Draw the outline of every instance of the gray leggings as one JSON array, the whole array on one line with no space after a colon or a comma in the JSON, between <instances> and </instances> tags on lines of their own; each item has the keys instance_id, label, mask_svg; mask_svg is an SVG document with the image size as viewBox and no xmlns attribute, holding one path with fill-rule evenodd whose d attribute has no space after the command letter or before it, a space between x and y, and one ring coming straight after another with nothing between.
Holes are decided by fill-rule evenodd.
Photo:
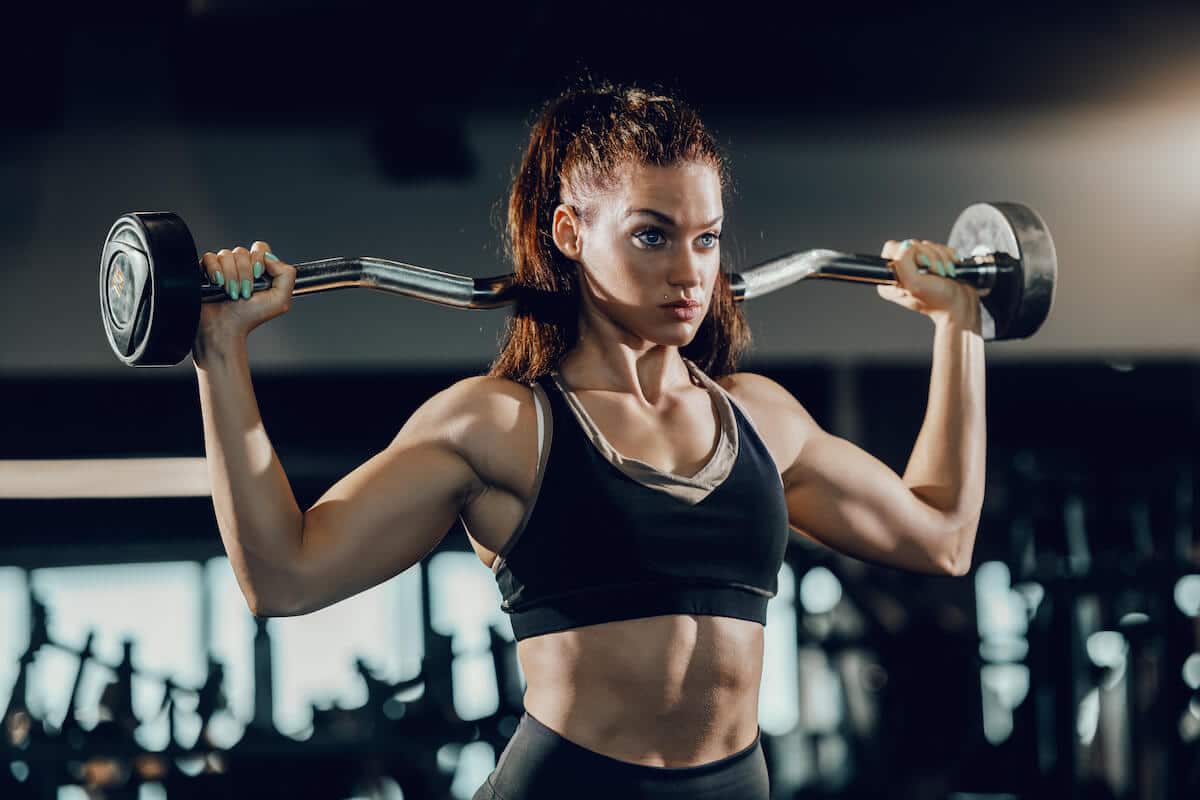
<instances>
[{"instance_id":1,"label":"gray leggings","mask_svg":"<svg viewBox=\"0 0 1200 800\"><path fill-rule=\"evenodd\" d=\"M501 754L497 766L473 796L473 800L541 800L545 798L580 800L587 798L617 798L633 800L657 800L663 798L701 800L769 800L768 774L761 744L761 733L748 748L718 760L700 765L675 768L647 766L615 759L585 748L562 737L525 712L521 718L516 731Z\"/></svg>"}]
</instances>

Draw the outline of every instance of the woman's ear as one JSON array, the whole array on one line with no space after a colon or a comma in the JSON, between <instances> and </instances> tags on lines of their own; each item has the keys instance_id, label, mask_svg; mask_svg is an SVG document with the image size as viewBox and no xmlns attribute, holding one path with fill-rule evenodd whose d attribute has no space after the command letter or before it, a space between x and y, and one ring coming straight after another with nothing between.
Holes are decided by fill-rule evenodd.
<instances>
[{"instance_id":1,"label":"woman's ear","mask_svg":"<svg viewBox=\"0 0 1200 800\"><path fill-rule=\"evenodd\" d=\"M552 224L552 236L556 246L569 260L576 261L580 259L582 247L580 235L582 227L578 214L572 206L565 204L560 204L555 208Z\"/></svg>"}]
</instances>

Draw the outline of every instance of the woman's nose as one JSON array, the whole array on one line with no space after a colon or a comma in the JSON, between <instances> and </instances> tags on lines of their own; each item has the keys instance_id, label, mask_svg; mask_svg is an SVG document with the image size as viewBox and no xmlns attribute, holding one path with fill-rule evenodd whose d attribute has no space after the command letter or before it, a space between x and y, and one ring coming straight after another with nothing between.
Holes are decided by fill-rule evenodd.
<instances>
[{"instance_id":1,"label":"woman's nose","mask_svg":"<svg viewBox=\"0 0 1200 800\"><path fill-rule=\"evenodd\" d=\"M673 286L692 287L702 285L705 273L708 266L704 257L698 254L685 253L673 263L669 281Z\"/></svg>"}]
</instances>

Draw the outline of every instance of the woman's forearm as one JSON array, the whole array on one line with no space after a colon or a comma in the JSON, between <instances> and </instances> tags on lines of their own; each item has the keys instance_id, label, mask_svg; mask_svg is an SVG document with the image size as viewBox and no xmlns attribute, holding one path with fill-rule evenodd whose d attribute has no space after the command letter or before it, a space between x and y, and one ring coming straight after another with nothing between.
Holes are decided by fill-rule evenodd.
<instances>
[{"instance_id":1,"label":"woman's forearm","mask_svg":"<svg viewBox=\"0 0 1200 800\"><path fill-rule=\"evenodd\" d=\"M205 448L215 514L223 543L239 584L253 613L264 616L286 612L291 583L290 570L300 547L304 517L264 427L253 390L244 339L220 348L209 347L197 355L196 368L203 421Z\"/></svg>"},{"instance_id":2,"label":"woman's forearm","mask_svg":"<svg viewBox=\"0 0 1200 800\"><path fill-rule=\"evenodd\" d=\"M984 342L980 334L979 310L977 302L969 314L944 314L934 318L935 332L928 404L924 420L903 476L905 484L925 502L943 512L949 524L947 562L963 573L969 566L984 496L986 443Z\"/></svg>"}]
</instances>

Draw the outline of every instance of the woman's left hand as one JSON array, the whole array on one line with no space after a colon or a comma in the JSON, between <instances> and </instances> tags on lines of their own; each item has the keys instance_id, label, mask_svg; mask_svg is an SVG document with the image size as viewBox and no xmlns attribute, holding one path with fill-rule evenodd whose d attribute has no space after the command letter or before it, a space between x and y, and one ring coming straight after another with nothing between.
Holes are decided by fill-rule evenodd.
<instances>
[{"instance_id":1,"label":"woman's left hand","mask_svg":"<svg viewBox=\"0 0 1200 800\"><path fill-rule=\"evenodd\" d=\"M905 240L901 242L890 240L883 244L881 256L889 260L898 280L898 285L877 285L877 291L881 297L909 309L926 315L936 322L957 322L973 330L979 329L979 295L975 288L961 281L948 279L954 277L957 254L949 245L923 240ZM927 273L919 271L923 267Z\"/></svg>"}]
</instances>

